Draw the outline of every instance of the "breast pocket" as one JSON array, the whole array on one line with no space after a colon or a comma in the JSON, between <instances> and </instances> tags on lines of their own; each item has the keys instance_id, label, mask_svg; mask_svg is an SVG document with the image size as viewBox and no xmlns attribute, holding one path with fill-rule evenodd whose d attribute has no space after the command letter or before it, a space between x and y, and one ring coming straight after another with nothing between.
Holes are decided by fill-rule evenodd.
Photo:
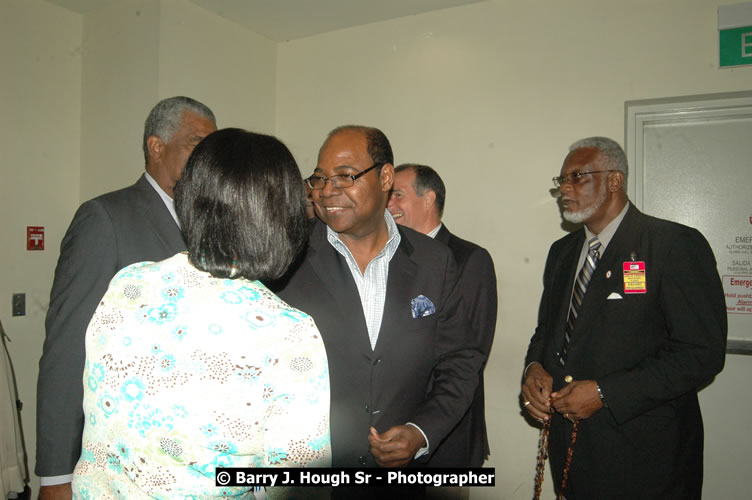
<instances>
[{"instance_id":1,"label":"breast pocket","mask_svg":"<svg viewBox=\"0 0 752 500\"><path fill-rule=\"evenodd\" d=\"M410 318L406 325L406 330L412 331L417 330L422 330L424 329L433 331L437 325L437 314L432 314L432 315L415 318Z\"/></svg>"},{"instance_id":2,"label":"breast pocket","mask_svg":"<svg viewBox=\"0 0 752 500\"><path fill-rule=\"evenodd\" d=\"M603 312L609 323L614 324L639 324L644 321L646 310L649 303L648 297L644 294L626 294L621 293L622 299L607 299L603 307Z\"/></svg>"}]
</instances>

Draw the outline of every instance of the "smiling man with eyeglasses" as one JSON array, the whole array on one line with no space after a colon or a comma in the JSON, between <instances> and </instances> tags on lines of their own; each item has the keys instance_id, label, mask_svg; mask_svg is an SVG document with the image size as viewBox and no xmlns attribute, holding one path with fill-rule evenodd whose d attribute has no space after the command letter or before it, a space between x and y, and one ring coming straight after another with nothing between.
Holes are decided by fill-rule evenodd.
<instances>
[{"instance_id":1,"label":"smiling man with eyeglasses","mask_svg":"<svg viewBox=\"0 0 752 500\"><path fill-rule=\"evenodd\" d=\"M570 442L574 443L564 494L568 499L700 499L702 488L703 425L697 395L697 389L711 380L724 366L727 327L725 300L712 251L704 237L693 228L645 215L629 202L624 187L628 164L623 149L610 138L593 137L574 142L554 183L559 188L563 219L585 225L551 245L544 273L544 287L536 329L528 348L521 392L523 409L538 421L550 421L549 458L556 487L562 483Z\"/></svg>"},{"instance_id":2,"label":"smiling man with eyeglasses","mask_svg":"<svg viewBox=\"0 0 752 500\"><path fill-rule=\"evenodd\" d=\"M478 382L478 373L486 357L475 346L458 287L456 264L447 246L410 229L397 226L386 208L395 175L391 147L385 135L378 129L360 126L344 126L331 131L321 148L313 175L306 179L319 221L314 221L308 250L304 260L279 290L281 298L313 316L325 343L330 366L332 455L334 467L395 467L424 464L468 409ZM358 489L352 492L339 487L334 492L335 498L383 498L386 492ZM388 492L390 498L420 498L424 489L397 488Z\"/></svg>"}]
</instances>

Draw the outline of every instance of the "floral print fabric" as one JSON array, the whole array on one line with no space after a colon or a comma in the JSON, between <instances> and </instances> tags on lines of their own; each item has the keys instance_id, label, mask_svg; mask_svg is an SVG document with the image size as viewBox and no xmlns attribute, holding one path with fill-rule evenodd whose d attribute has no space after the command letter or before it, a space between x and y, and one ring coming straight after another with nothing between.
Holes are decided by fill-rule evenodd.
<instances>
[{"instance_id":1,"label":"floral print fabric","mask_svg":"<svg viewBox=\"0 0 752 500\"><path fill-rule=\"evenodd\" d=\"M86 335L86 360L83 378L85 421L81 456L74 472L73 489L75 498L197 498L235 496L253 498L251 489L215 487L216 467L326 467L330 465L329 398L328 367L323 342L311 317L289 306L257 281L217 279L192 267L183 253L161 262L134 264L123 269L113 278L88 327Z\"/></svg>"}]
</instances>

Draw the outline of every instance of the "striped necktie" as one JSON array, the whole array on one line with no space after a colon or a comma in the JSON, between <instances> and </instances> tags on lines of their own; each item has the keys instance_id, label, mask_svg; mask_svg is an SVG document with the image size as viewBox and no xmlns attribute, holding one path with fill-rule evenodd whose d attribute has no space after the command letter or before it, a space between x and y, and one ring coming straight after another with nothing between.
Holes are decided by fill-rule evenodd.
<instances>
[{"instance_id":1,"label":"striped necktie","mask_svg":"<svg viewBox=\"0 0 752 500\"><path fill-rule=\"evenodd\" d=\"M568 347L575 322L578 316L579 309L596 266L600 257L599 249L601 244L596 235L595 236L588 241L588 252L584 263L576 279L572 295L567 322L565 330L565 339L559 360L562 365L565 365L567 356Z\"/></svg>"}]
</instances>

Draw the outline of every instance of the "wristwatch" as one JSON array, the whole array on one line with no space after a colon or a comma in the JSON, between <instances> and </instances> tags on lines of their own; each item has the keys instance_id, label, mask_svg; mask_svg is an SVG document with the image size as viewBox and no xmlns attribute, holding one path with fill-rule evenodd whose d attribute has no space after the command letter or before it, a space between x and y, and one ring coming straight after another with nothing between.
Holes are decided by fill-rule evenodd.
<instances>
[{"instance_id":1,"label":"wristwatch","mask_svg":"<svg viewBox=\"0 0 752 500\"><path fill-rule=\"evenodd\" d=\"M606 402L605 398L599 385L599 384L596 383L596 388L600 399L604 407L608 408L608 404Z\"/></svg>"}]
</instances>

